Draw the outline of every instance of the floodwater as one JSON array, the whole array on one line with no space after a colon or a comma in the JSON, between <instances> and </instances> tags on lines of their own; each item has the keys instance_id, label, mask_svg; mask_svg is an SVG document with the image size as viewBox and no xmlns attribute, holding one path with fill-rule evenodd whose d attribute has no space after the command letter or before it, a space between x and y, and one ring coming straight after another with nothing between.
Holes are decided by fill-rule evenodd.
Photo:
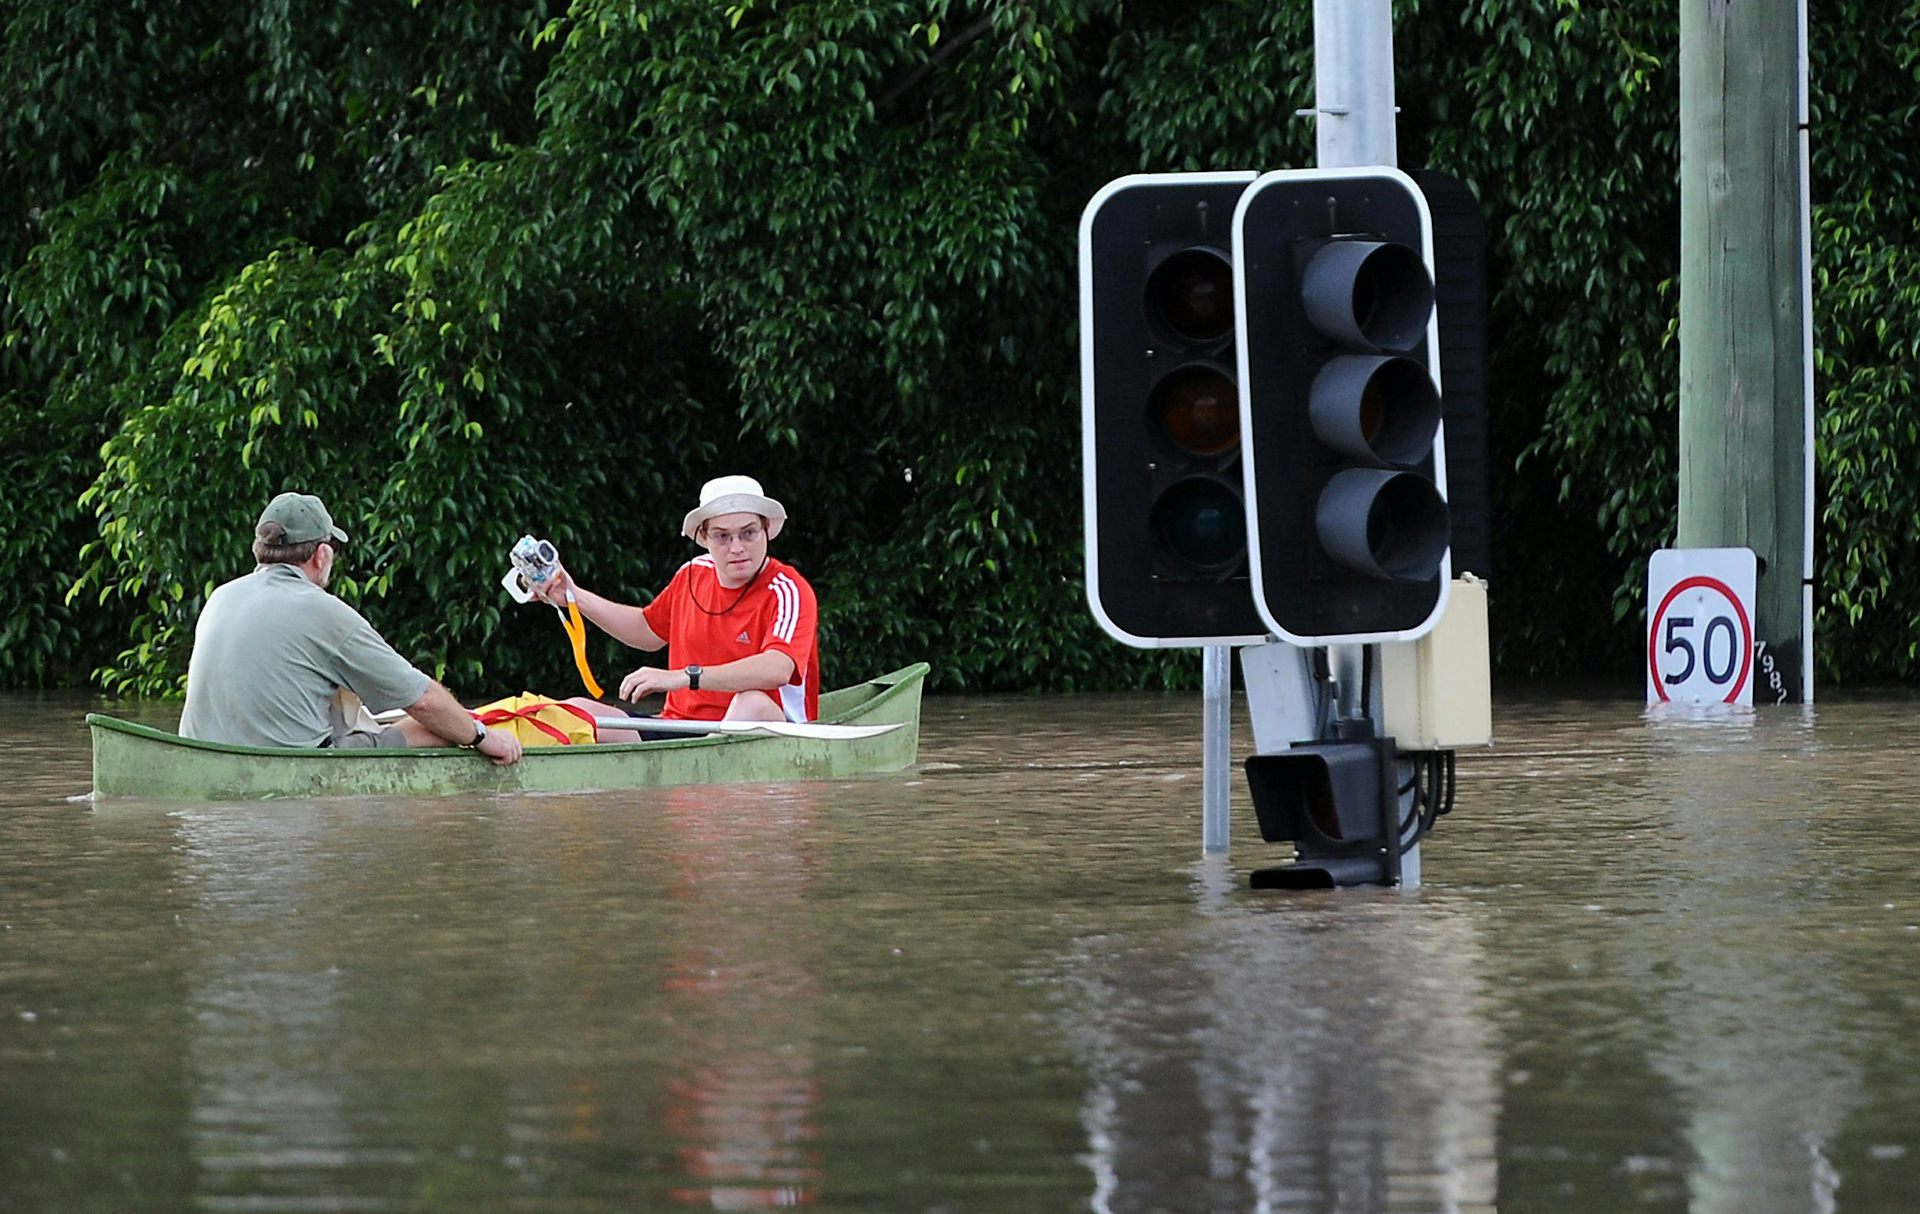
<instances>
[{"instance_id":1,"label":"floodwater","mask_svg":"<svg viewBox=\"0 0 1920 1214\"><path fill-rule=\"evenodd\" d=\"M580 795L222 805L76 801L90 781L80 699L0 698L0 1211L607 1211L808 1207L839 1211L1905 1211L1920 1208L1920 835L1909 701L1835 703L1737 716L1648 718L1634 702L1503 698L1495 749L1460 756L1458 807L1424 848L1419 890L1251 891L1247 872L1284 858L1259 840L1238 776L1231 855L1201 857L1199 697L929 700L918 771L863 781Z\"/></svg>"}]
</instances>

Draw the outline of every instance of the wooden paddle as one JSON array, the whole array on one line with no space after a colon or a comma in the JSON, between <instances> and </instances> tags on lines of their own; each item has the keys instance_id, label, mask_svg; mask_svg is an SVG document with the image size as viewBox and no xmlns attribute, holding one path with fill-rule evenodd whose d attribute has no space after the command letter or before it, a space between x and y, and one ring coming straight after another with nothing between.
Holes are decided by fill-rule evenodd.
<instances>
[{"instance_id":1,"label":"wooden paddle","mask_svg":"<svg viewBox=\"0 0 1920 1214\"><path fill-rule=\"evenodd\" d=\"M703 735L715 733L758 734L831 740L849 740L879 736L900 728L900 724L850 725L814 722L718 721L626 717L594 717L594 723L598 729ZM382 723L390 723L405 715L404 710L396 709L374 715L374 719Z\"/></svg>"},{"instance_id":2,"label":"wooden paddle","mask_svg":"<svg viewBox=\"0 0 1920 1214\"><path fill-rule=\"evenodd\" d=\"M664 732L693 735L716 733L753 734L835 740L846 740L879 736L899 728L899 723L878 725L850 725L814 722L787 722L736 720L715 721L625 717L594 717L596 727L605 730Z\"/></svg>"}]
</instances>

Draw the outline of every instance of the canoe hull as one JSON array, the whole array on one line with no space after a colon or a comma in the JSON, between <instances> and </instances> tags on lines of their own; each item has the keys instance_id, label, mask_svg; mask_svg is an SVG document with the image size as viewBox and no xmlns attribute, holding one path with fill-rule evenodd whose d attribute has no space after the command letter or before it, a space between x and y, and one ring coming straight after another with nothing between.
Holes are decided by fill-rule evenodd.
<instances>
[{"instance_id":1,"label":"canoe hull","mask_svg":"<svg viewBox=\"0 0 1920 1214\"><path fill-rule=\"evenodd\" d=\"M466 749L313 751L236 746L187 740L170 733L100 715L90 715L95 796L227 801L355 796L432 795L467 792L567 792L719 783L832 779L902 770L916 762L922 684L928 667L922 663L862 684L821 695L821 720L849 724L899 724L899 728L872 737L829 740L758 735L720 735L630 744L529 748L520 763L502 768Z\"/></svg>"}]
</instances>

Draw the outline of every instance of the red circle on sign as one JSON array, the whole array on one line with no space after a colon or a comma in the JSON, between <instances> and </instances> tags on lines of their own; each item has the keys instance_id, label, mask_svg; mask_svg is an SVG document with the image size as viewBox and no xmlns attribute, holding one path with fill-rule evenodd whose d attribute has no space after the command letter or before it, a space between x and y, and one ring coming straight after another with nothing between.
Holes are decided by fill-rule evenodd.
<instances>
[{"instance_id":1,"label":"red circle on sign","mask_svg":"<svg viewBox=\"0 0 1920 1214\"><path fill-rule=\"evenodd\" d=\"M1719 579L1708 576L1694 576L1682 580L1671 588L1660 604L1652 619L1649 631L1648 650L1649 668L1655 690L1662 702L1669 701L1657 660L1657 642L1660 624L1668 608L1676 597L1685 590L1699 588L1715 590L1722 594L1732 606L1745 641L1740 671L1723 703L1735 703L1750 674L1753 654L1753 640L1750 622L1740 601L1730 588Z\"/></svg>"}]
</instances>

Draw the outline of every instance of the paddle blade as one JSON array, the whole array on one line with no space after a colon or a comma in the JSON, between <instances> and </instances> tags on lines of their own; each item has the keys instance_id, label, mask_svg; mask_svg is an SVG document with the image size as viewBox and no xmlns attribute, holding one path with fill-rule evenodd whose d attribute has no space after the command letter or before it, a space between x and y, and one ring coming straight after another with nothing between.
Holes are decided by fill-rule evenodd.
<instances>
[{"instance_id":1,"label":"paddle blade","mask_svg":"<svg viewBox=\"0 0 1920 1214\"><path fill-rule=\"evenodd\" d=\"M600 730L645 731L659 733L674 733L698 736L715 733L764 735L832 740L849 740L879 736L900 728L899 723L878 725L848 725L812 722L711 721L625 717L595 717L595 724Z\"/></svg>"}]
</instances>

